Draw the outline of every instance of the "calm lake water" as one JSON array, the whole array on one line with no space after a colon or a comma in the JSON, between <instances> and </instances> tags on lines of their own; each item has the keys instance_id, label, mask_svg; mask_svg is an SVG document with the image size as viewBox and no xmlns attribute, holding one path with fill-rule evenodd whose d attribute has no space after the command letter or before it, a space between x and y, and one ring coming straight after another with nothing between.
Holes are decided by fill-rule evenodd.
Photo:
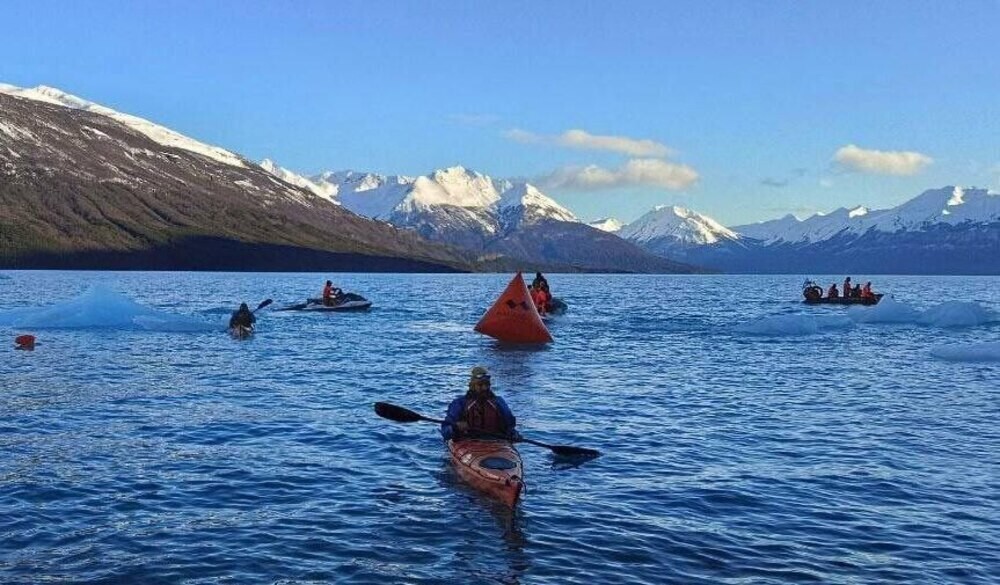
<instances>
[{"instance_id":1,"label":"calm lake water","mask_svg":"<svg viewBox=\"0 0 1000 585\"><path fill-rule=\"evenodd\" d=\"M441 275L5 272L0 281L0 582L245 583L987 583L1000 581L1000 361L949 361L934 356L941 346L1000 342L1000 278L875 277L875 288L896 296L881 314L836 307L805 308L799 301L802 276L680 276L548 275L555 294L569 303L569 313L550 324L556 343L539 350L505 348L471 330L511 275ZM478 363L490 367L496 389L510 403L525 437L601 449L603 457L578 465L556 459L546 450L522 444L528 490L514 515L471 491L455 478L434 424L398 425L374 416L371 403L383 399L438 417ZM369 314L326 314L262 311L254 338L236 342L221 325L236 304L273 298L277 306L317 295L325 278L376 303ZM12 337L30 331L40 339L34 352L13 351ZM941 308L946 299L976 304ZM826 286L843 275L820 278Z\"/></svg>"}]
</instances>

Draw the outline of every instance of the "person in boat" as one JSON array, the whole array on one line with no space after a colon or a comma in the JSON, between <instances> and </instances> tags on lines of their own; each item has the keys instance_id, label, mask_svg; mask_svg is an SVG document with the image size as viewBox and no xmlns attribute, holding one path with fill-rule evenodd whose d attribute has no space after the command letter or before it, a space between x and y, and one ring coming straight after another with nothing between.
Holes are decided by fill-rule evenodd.
<instances>
[{"instance_id":1,"label":"person in boat","mask_svg":"<svg viewBox=\"0 0 1000 585\"><path fill-rule=\"evenodd\" d=\"M339 298L342 294L342 290L339 288L334 286L331 280L327 280L324 287L322 295L323 303L326 306L333 306L337 298Z\"/></svg>"},{"instance_id":2,"label":"person in boat","mask_svg":"<svg viewBox=\"0 0 1000 585\"><path fill-rule=\"evenodd\" d=\"M444 440L468 438L494 438L502 437L512 439L517 438L516 425L516 418L504 400L493 393L489 374L485 367L477 366L472 369L467 391L465 395L454 399L448 407L446 416L441 425L441 433Z\"/></svg>"},{"instance_id":3,"label":"person in boat","mask_svg":"<svg viewBox=\"0 0 1000 585\"><path fill-rule=\"evenodd\" d=\"M861 291L861 299L871 299L875 297L871 289L871 283L869 280L864 286Z\"/></svg>"},{"instance_id":4,"label":"person in boat","mask_svg":"<svg viewBox=\"0 0 1000 585\"><path fill-rule=\"evenodd\" d=\"M248 328L252 328L256 320L255 315L250 310L247 304L245 302L240 305L239 309L232 314L229 324L229 328L243 327Z\"/></svg>"},{"instance_id":5,"label":"person in boat","mask_svg":"<svg viewBox=\"0 0 1000 585\"><path fill-rule=\"evenodd\" d=\"M862 296L862 289L860 284L856 284L852 290L851 293L851 297L854 298L861 298Z\"/></svg>"},{"instance_id":6,"label":"person in boat","mask_svg":"<svg viewBox=\"0 0 1000 585\"><path fill-rule=\"evenodd\" d=\"M843 295L845 298L850 296L850 293L852 289L851 280L849 276L845 278L842 289Z\"/></svg>"},{"instance_id":7,"label":"person in boat","mask_svg":"<svg viewBox=\"0 0 1000 585\"><path fill-rule=\"evenodd\" d=\"M814 281L806 280L803 284L803 294L806 300L819 300L822 296L822 289Z\"/></svg>"},{"instance_id":8,"label":"person in boat","mask_svg":"<svg viewBox=\"0 0 1000 585\"><path fill-rule=\"evenodd\" d=\"M839 292L835 283L830 286L827 292L827 298L834 299L839 298Z\"/></svg>"}]
</instances>

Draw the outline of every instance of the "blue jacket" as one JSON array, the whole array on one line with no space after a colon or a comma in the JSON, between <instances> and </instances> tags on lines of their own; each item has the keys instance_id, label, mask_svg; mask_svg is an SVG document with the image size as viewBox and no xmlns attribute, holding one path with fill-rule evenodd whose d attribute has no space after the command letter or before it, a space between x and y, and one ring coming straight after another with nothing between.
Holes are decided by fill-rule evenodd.
<instances>
[{"instance_id":1,"label":"blue jacket","mask_svg":"<svg viewBox=\"0 0 1000 585\"><path fill-rule=\"evenodd\" d=\"M455 431L454 424L459 421L465 409L467 398L463 395L453 400L449 405L445 419L441 426L441 431L442 437L446 440L451 439L454 435ZM498 409L506 424L508 435L513 436L515 435L516 418L504 400L496 395L494 399Z\"/></svg>"}]
</instances>

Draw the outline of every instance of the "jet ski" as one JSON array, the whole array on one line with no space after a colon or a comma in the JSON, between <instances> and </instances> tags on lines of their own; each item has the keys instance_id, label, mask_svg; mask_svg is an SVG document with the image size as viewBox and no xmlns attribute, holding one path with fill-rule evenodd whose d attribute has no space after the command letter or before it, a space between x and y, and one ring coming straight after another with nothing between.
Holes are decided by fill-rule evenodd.
<instances>
[{"instance_id":1,"label":"jet ski","mask_svg":"<svg viewBox=\"0 0 1000 585\"><path fill-rule=\"evenodd\" d=\"M301 311L334 312L365 311L372 307L372 303L360 295L353 293L342 293L332 299L332 303L328 305L324 303L323 298L310 298L304 303L292 304L278 310L284 311Z\"/></svg>"}]
</instances>

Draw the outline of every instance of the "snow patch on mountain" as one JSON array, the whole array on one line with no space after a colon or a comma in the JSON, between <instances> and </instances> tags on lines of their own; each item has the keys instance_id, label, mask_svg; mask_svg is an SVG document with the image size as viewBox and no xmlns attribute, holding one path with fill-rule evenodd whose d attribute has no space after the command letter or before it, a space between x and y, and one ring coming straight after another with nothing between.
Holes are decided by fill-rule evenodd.
<instances>
[{"instance_id":1,"label":"snow patch on mountain","mask_svg":"<svg viewBox=\"0 0 1000 585\"><path fill-rule=\"evenodd\" d=\"M17 97L51 104L72 109L84 110L114 119L139 132L156 142L165 146L186 150L228 165L242 168L246 166L241 157L227 150L200 142L165 127L139 117L119 112L110 108L88 101L55 88L42 85L32 88L22 88L7 84L0 84L0 92Z\"/></svg>"},{"instance_id":2,"label":"snow patch on mountain","mask_svg":"<svg viewBox=\"0 0 1000 585\"><path fill-rule=\"evenodd\" d=\"M625 225L623 222L615 218L603 218L588 223L589 226L609 233L618 233Z\"/></svg>"},{"instance_id":3,"label":"snow patch on mountain","mask_svg":"<svg viewBox=\"0 0 1000 585\"><path fill-rule=\"evenodd\" d=\"M724 240L736 241L741 237L712 218L683 207L661 205L621 229L619 235L623 238L641 244L667 238L690 244L714 244Z\"/></svg>"},{"instance_id":4,"label":"snow patch on mountain","mask_svg":"<svg viewBox=\"0 0 1000 585\"><path fill-rule=\"evenodd\" d=\"M295 186L306 189L319 196L334 203L339 204L334 198L337 193L337 187L329 183L318 183L310 179L279 166L270 159L263 159L260 163L261 168L276 177Z\"/></svg>"}]
</instances>

